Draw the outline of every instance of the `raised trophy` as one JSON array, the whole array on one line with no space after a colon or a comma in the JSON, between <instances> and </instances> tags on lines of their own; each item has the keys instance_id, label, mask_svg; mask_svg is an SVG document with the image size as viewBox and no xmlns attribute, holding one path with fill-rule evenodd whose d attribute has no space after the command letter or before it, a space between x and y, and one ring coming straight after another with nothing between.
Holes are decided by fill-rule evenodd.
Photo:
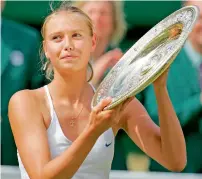
<instances>
[{"instance_id":1,"label":"raised trophy","mask_svg":"<svg viewBox=\"0 0 202 179\"><path fill-rule=\"evenodd\" d=\"M97 89L95 94L92 100L91 107L95 106L103 99L107 97L112 97L112 103L104 109L111 109L124 101L140 92L157 79L171 64L183 46L197 19L199 14L199 9L195 6L186 6L176 11L164 19L156 25L150 30L131 47L123 56L111 70L102 82Z\"/></svg>"}]
</instances>

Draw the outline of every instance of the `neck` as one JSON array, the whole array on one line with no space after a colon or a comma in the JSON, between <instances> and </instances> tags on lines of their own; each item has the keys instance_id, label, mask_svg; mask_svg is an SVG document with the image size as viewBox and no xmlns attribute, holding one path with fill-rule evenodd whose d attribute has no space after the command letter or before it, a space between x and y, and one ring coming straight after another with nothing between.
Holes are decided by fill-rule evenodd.
<instances>
[{"instance_id":1,"label":"neck","mask_svg":"<svg viewBox=\"0 0 202 179\"><path fill-rule=\"evenodd\" d=\"M78 72L66 75L67 76L61 76L60 74L56 73L55 73L53 81L50 84L50 88L52 91L55 97L62 100L69 101L69 103L73 104L77 104L82 101L82 96L84 96L84 94L88 85L86 78L86 72L81 72Z\"/></svg>"},{"instance_id":2,"label":"neck","mask_svg":"<svg viewBox=\"0 0 202 179\"><path fill-rule=\"evenodd\" d=\"M109 42L108 38L103 39L105 38L98 38L98 41L97 46L95 50L92 55L94 61L95 60L96 60L105 53L105 51L108 46Z\"/></svg>"}]
</instances>

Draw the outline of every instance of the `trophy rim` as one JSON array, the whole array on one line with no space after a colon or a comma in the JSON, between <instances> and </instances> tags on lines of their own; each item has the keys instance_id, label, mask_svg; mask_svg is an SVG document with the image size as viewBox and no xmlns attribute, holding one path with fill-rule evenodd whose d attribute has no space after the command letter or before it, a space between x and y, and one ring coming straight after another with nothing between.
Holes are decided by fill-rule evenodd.
<instances>
[{"instance_id":1,"label":"trophy rim","mask_svg":"<svg viewBox=\"0 0 202 179\"><path fill-rule=\"evenodd\" d=\"M179 52L183 46L189 34L192 30L199 15L199 8L196 6L186 6L174 12L159 22L137 41L122 57L110 71L101 83L97 89L95 93L91 102L91 108L95 107L101 100L106 97L107 91L109 91L110 87L113 83L113 75L118 69L122 71L127 68L127 66L141 51L151 40L160 34L164 30L177 23L181 23L184 25L182 29L182 34L179 38L179 43L176 44L175 49L172 50L170 54L165 57L164 64L161 65L158 70L155 71L149 76L140 82L139 85L122 94L115 98L112 98L112 103L107 106L104 110L112 109L113 108L130 97L134 96L143 90L157 79L172 63ZM191 20L185 18L190 11L191 13ZM117 77L117 75L114 76Z\"/></svg>"}]
</instances>

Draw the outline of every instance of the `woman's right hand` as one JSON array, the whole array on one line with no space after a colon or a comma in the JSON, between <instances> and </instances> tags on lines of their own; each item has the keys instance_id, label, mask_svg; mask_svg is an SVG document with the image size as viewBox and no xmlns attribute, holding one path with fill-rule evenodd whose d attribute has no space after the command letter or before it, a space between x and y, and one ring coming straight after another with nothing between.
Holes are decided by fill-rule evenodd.
<instances>
[{"instance_id":1,"label":"woman's right hand","mask_svg":"<svg viewBox=\"0 0 202 179\"><path fill-rule=\"evenodd\" d=\"M110 110L104 110L104 108L110 104L112 100L111 98L105 98L107 99L103 99L98 105L93 108L90 114L89 119L88 128L92 129L93 130L93 134L97 135L98 138L104 131L105 131L112 126L114 121L113 120L113 116L115 112L114 109Z\"/></svg>"},{"instance_id":2,"label":"woman's right hand","mask_svg":"<svg viewBox=\"0 0 202 179\"><path fill-rule=\"evenodd\" d=\"M98 138L103 132L104 132L111 127L112 127L120 122L121 117L121 113L125 108L127 105L133 98L130 98L124 102L120 104L114 108L109 110L104 110L105 107L109 105L112 101L113 100L109 97L107 98L102 100L98 105L93 108L90 114L88 127L92 129L94 131L93 134L97 135Z\"/></svg>"}]
</instances>

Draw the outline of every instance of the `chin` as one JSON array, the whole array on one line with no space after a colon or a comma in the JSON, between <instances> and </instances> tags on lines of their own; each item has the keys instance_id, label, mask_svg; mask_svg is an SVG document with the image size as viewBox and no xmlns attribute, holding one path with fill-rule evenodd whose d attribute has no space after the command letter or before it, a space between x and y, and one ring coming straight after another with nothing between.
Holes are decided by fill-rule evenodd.
<instances>
[{"instance_id":1,"label":"chin","mask_svg":"<svg viewBox=\"0 0 202 179\"><path fill-rule=\"evenodd\" d=\"M68 71L66 70L71 71L75 71L75 65L71 64L64 64L61 66L62 70Z\"/></svg>"}]
</instances>

